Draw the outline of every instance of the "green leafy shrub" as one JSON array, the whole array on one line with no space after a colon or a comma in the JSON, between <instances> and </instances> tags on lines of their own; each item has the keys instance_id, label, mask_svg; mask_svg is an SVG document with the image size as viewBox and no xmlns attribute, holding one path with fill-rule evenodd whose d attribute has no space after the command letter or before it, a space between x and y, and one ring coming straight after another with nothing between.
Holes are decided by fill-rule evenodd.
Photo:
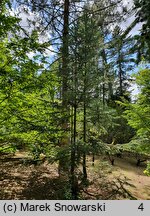
<instances>
[{"instance_id":1,"label":"green leafy shrub","mask_svg":"<svg viewBox=\"0 0 150 216\"><path fill-rule=\"evenodd\" d=\"M16 152L16 148L13 146L6 146L4 147L0 147L0 154L14 154Z\"/></svg>"},{"instance_id":2,"label":"green leafy shrub","mask_svg":"<svg viewBox=\"0 0 150 216\"><path fill-rule=\"evenodd\" d=\"M145 175L150 176L150 160L147 164L147 168L144 170L144 174L147 174Z\"/></svg>"}]
</instances>

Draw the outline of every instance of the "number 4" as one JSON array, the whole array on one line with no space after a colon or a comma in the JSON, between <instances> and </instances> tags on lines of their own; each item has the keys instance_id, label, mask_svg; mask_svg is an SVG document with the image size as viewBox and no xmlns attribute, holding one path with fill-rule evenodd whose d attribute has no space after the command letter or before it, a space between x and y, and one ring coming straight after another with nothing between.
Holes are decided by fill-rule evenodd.
<instances>
[{"instance_id":1,"label":"number 4","mask_svg":"<svg viewBox=\"0 0 150 216\"><path fill-rule=\"evenodd\" d=\"M138 208L139 210L143 211L144 209L143 203L141 203Z\"/></svg>"}]
</instances>

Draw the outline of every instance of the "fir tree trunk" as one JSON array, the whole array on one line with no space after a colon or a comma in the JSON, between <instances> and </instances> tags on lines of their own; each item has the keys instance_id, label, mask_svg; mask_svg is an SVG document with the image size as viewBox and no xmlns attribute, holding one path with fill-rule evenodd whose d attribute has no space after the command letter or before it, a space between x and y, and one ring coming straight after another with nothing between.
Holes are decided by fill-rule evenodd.
<instances>
[{"instance_id":1,"label":"fir tree trunk","mask_svg":"<svg viewBox=\"0 0 150 216\"><path fill-rule=\"evenodd\" d=\"M123 94L123 82L122 84L123 80L123 76L122 65L121 54L121 50L119 50L118 62L119 70L119 82L120 96L124 95Z\"/></svg>"},{"instance_id":2,"label":"fir tree trunk","mask_svg":"<svg viewBox=\"0 0 150 216\"><path fill-rule=\"evenodd\" d=\"M103 49L102 52L103 66L104 66L103 71L104 69L104 76L103 91L103 104L105 103L106 89L105 84L106 86L105 82L109 82L108 83L108 98L111 99L113 94L112 84L109 77L108 65L107 61L107 57L105 49ZM109 78L108 81L106 81L106 78Z\"/></svg>"},{"instance_id":3,"label":"fir tree trunk","mask_svg":"<svg viewBox=\"0 0 150 216\"><path fill-rule=\"evenodd\" d=\"M87 100L86 102L87 98L87 70L87 46L88 42L87 42L88 40L87 35L85 35L84 53L84 62L85 60L84 68L85 72L84 70L84 82L83 99L83 141L85 146L86 144L86 126L87 122L86 117L87 119L87 112L86 114L87 108ZM86 161L86 151L84 146L83 159L83 180L86 181L87 179ZM85 23L84 22L85 28L85 32L86 34L87 27L87 14L85 13L84 21Z\"/></svg>"},{"instance_id":4,"label":"fir tree trunk","mask_svg":"<svg viewBox=\"0 0 150 216\"><path fill-rule=\"evenodd\" d=\"M76 177L75 170L76 153L76 112L77 114L76 106L74 106L74 122L73 141L71 147L71 185L72 199L76 199L74 200L78 199L78 181Z\"/></svg>"},{"instance_id":5,"label":"fir tree trunk","mask_svg":"<svg viewBox=\"0 0 150 216\"><path fill-rule=\"evenodd\" d=\"M71 148L71 170L70 174L71 176L71 187L72 199L77 200L78 198L78 180L76 176L75 170L76 164L76 153L77 149L76 142L76 138L77 116L77 87L78 89L77 82L77 57L75 52L75 62L74 67L73 82L74 90L73 107L73 128Z\"/></svg>"},{"instance_id":6,"label":"fir tree trunk","mask_svg":"<svg viewBox=\"0 0 150 216\"><path fill-rule=\"evenodd\" d=\"M96 165L95 164L95 154L93 152L92 161L92 166Z\"/></svg>"},{"instance_id":7,"label":"fir tree trunk","mask_svg":"<svg viewBox=\"0 0 150 216\"><path fill-rule=\"evenodd\" d=\"M71 145L71 185L72 199L78 199L78 181L76 177L75 171L76 151L76 124L77 118L76 120L77 114L77 105L76 96L77 80L77 74L76 65L75 65L74 82L75 83L74 86L75 90L74 90L75 92L74 105L73 122L73 141Z\"/></svg>"},{"instance_id":8,"label":"fir tree trunk","mask_svg":"<svg viewBox=\"0 0 150 216\"><path fill-rule=\"evenodd\" d=\"M69 29L69 0L65 0L64 5L64 18L63 35L63 39L62 56L62 104L64 109L67 109L68 105L67 89L68 83L68 73L69 75L68 69L69 51L68 43ZM68 119L65 121L68 122Z\"/></svg>"},{"instance_id":9,"label":"fir tree trunk","mask_svg":"<svg viewBox=\"0 0 150 216\"><path fill-rule=\"evenodd\" d=\"M83 134L84 132L83 136L83 140L85 145L86 145L86 96L84 91L84 113L83 128ZM86 154L85 149L84 147L83 160L83 176L84 180L87 180L87 176L86 163Z\"/></svg>"},{"instance_id":10,"label":"fir tree trunk","mask_svg":"<svg viewBox=\"0 0 150 216\"><path fill-rule=\"evenodd\" d=\"M69 138L66 134L67 129L68 131L69 123L69 114L68 109L69 111L68 101L68 97L67 93L68 89L68 77L69 73L68 69L69 55L68 38L69 34L69 0L65 0L64 3L64 15L63 19L64 23L63 28L63 32L62 43L63 41L62 48L62 68L61 72L62 80L62 109L64 114L62 124L62 129L64 132L64 134L60 143L60 148L62 148L66 145L69 144ZM68 162L66 159L62 158L63 159L59 159L59 173L60 175L63 171L67 171L68 167Z\"/></svg>"}]
</instances>

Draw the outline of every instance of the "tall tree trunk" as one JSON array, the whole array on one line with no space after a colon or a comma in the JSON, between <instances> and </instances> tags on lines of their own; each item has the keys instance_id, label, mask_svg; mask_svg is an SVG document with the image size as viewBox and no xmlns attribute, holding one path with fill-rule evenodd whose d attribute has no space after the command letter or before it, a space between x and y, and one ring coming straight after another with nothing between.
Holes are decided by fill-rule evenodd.
<instances>
[{"instance_id":1,"label":"tall tree trunk","mask_svg":"<svg viewBox=\"0 0 150 216\"><path fill-rule=\"evenodd\" d=\"M103 104L105 103L106 89L105 82L108 82L108 98L111 99L113 94L112 86L112 82L110 80L108 67L107 58L106 51L107 50L103 49L101 54L102 56L103 63L104 69L104 76L103 91Z\"/></svg>"},{"instance_id":2,"label":"tall tree trunk","mask_svg":"<svg viewBox=\"0 0 150 216\"><path fill-rule=\"evenodd\" d=\"M87 179L87 175L86 164L86 153L84 149L83 158L83 176L85 180ZM83 139L85 145L86 143L86 105L84 102L84 141Z\"/></svg>"},{"instance_id":3,"label":"tall tree trunk","mask_svg":"<svg viewBox=\"0 0 150 216\"><path fill-rule=\"evenodd\" d=\"M84 84L83 101L83 118L84 116L83 121L83 141L85 146L86 144L86 129L87 119L86 121L87 116L86 109L87 109L86 105L87 107L87 88L86 90L87 86L87 59L88 61L87 57L87 53L88 47L87 48L88 41L87 34L86 36L85 34L85 39L84 52L84 62L85 60L84 68L85 72L84 70ZM84 147L83 158L83 180L87 181L87 177L86 160L86 151ZM87 14L85 13L84 21L85 27L85 32L86 35L87 26Z\"/></svg>"},{"instance_id":4,"label":"tall tree trunk","mask_svg":"<svg viewBox=\"0 0 150 216\"><path fill-rule=\"evenodd\" d=\"M118 60L117 58L119 73L118 71L119 81L119 93L121 97L123 94L123 76L122 63L123 59L122 58L122 52L121 54L123 44L121 43L123 42L120 42L118 48Z\"/></svg>"},{"instance_id":5,"label":"tall tree trunk","mask_svg":"<svg viewBox=\"0 0 150 216\"><path fill-rule=\"evenodd\" d=\"M86 117L87 113L86 115L86 72L85 72L84 87L84 111L83 116L84 114L83 125L83 141L86 146L86 123L87 125ZM83 158L83 177L85 181L87 178L86 162L86 152L84 147Z\"/></svg>"},{"instance_id":6,"label":"tall tree trunk","mask_svg":"<svg viewBox=\"0 0 150 216\"><path fill-rule=\"evenodd\" d=\"M63 39L62 56L62 104L64 109L67 109L68 103L67 90L68 82L68 69L69 51L68 44L69 28L69 0L65 0L64 5L64 17L63 34ZM67 120L68 122L68 119Z\"/></svg>"},{"instance_id":7,"label":"tall tree trunk","mask_svg":"<svg viewBox=\"0 0 150 216\"><path fill-rule=\"evenodd\" d=\"M63 32L62 43L63 41L62 50L62 68L61 72L62 78L62 107L64 116L63 117L62 125L62 129L64 132L64 134L60 143L60 148L62 148L67 144L69 143L69 138L66 134L67 129L68 131L69 123L69 115L68 108L69 110L68 103L68 93L67 95L68 87L68 80L69 70L68 72L69 66L68 67L69 57L69 49L68 45L69 27L69 0L65 0L64 3L64 15L63 19L64 21L63 28ZM62 171L66 171L68 166L68 162L66 159L62 158L63 159L59 159L59 173L60 175Z\"/></svg>"},{"instance_id":8,"label":"tall tree trunk","mask_svg":"<svg viewBox=\"0 0 150 216\"><path fill-rule=\"evenodd\" d=\"M102 96L103 107L104 109L106 94L106 84L107 80L106 79L108 74L107 67L107 60L106 56L105 49L102 49L101 53L103 65L103 81L102 90L103 98ZM101 28L101 29L103 33L103 44L104 42L104 36L105 38L104 34L104 30L102 25Z\"/></svg>"},{"instance_id":9,"label":"tall tree trunk","mask_svg":"<svg viewBox=\"0 0 150 216\"><path fill-rule=\"evenodd\" d=\"M124 95L123 94L123 82L122 84L123 80L123 76L122 65L121 50L121 45L118 51L119 56L118 54L118 60L119 74L119 82L120 96Z\"/></svg>"},{"instance_id":10,"label":"tall tree trunk","mask_svg":"<svg viewBox=\"0 0 150 216\"><path fill-rule=\"evenodd\" d=\"M71 173L70 171L71 179L71 187L72 199L76 199L74 200L78 199L78 181L76 177L75 170L76 163L75 165L76 157L76 112L77 114L76 106L74 106L74 119L73 140L71 147Z\"/></svg>"},{"instance_id":11,"label":"tall tree trunk","mask_svg":"<svg viewBox=\"0 0 150 216\"><path fill-rule=\"evenodd\" d=\"M75 63L74 80L74 99L73 104L74 102L73 107L74 107L73 120L73 139L71 145L71 174L70 172L71 176L71 185L72 199L78 199L78 180L76 176L75 169L76 163L75 165L76 157L76 130L77 114L77 98L76 100L77 94L76 96L77 92L77 71L76 64L77 66L76 59L76 55L75 58Z\"/></svg>"}]
</instances>

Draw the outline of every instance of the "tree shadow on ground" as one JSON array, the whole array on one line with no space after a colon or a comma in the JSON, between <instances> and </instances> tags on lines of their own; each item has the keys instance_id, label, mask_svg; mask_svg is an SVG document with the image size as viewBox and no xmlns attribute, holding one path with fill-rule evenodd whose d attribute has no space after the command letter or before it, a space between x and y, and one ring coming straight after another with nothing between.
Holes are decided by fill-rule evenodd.
<instances>
[{"instance_id":1,"label":"tree shadow on ground","mask_svg":"<svg viewBox=\"0 0 150 216\"><path fill-rule=\"evenodd\" d=\"M40 165L27 164L23 164L21 160L13 160L7 159L4 161L1 160L0 167L0 200L12 200L10 199L18 200L33 200L31 199L40 200L59 200L70 199L70 192L68 180L69 179L64 176L59 177L57 172L58 168L58 164L49 164L46 162ZM101 195L104 197L108 197L107 195L113 192L113 188L111 182L102 181L102 179L99 175L96 177L95 173L90 171L89 173L89 177L91 184L86 189L85 187L86 193L81 191L81 198L86 199L98 199L96 194ZM132 166L127 167L128 170ZM93 180L93 174L95 177ZM95 178L98 180L95 182ZM116 186L118 189L118 184ZM92 193L92 198L91 196Z\"/></svg>"},{"instance_id":2,"label":"tree shadow on ground","mask_svg":"<svg viewBox=\"0 0 150 216\"><path fill-rule=\"evenodd\" d=\"M23 165L21 161L16 159L14 160L10 160L9 158L5 158L5 160L1 160L0 167L0 199L2 200L7 199L5 200L18 199L18 200L25 199L29 199L42 200L47 199L52 200L63 199L67 199L66 195L68 190L69 190L67 184L68 184L65 178L63 177L59 177L57 172L57 168L53 165L46 164L42 164L38 166L36 166L32 164L27 164Z\"/></svg>"},{"instance_id":3,"label":"tree shadow on ground","mask_svg":"<svg viewBox=\"0 0 150 216\"><path fill-rule=\"evenodd\" d=\"M30 174L29 178L27 186L26 186L22 192L22 194L21 198L23 199L27 199L44 200L58 200L65 199L65 195L67 186L67 182L62 178L58 177L50 178L43 176L43 173L38 171L34 171Z\"/></svg>"}]
</instances>

